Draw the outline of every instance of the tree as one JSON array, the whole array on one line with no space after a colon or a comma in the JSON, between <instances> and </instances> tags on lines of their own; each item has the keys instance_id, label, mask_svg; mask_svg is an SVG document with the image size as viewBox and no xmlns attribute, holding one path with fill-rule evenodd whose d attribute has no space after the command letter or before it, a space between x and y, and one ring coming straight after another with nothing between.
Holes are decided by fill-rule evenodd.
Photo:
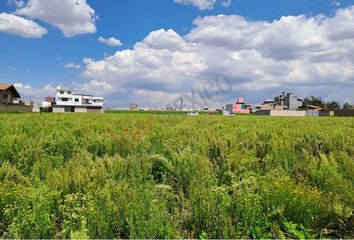
<instances>
[{"instance_id":1,"label":"tree","mask_svg":"<svg viewBox=\"0 0 354 240\"><path fill-rule=\"evenodd\" d=\"M343 109L353 109L353 105L350 105L350 104L346 102L343 106Z\"/></svg>"},{"instance_id":2,"label":"tree","mask_svg":"<svg viewBox=\"0 0 354 240\"><path fill-rule=\"evenodd\" d=\"M318 106L323 108L325 106L325 102L323 101L322 100L320 97L316 97L312 96L310 97L306 97L304 100L304 105L311 105Z\"/></svg>"},{"instance_id":3,"label":"tree","mask_svg":"<svg viewBox=\"0 0 354 240\"><path fill-rule=\"evenodd\" d=\"M340 108L340 105L338 101L334 101L334 100L326 102L324 101L319 97L316 97L312 96L310 97L306 97L304 100L304 105L311 105L320 107L325 109L328 110L332 111L336 109ZM349 103L348 105L350 106Z\"/></svg>"},{"instance_id":4,"label":"tree","mask_svg":"<svg viewBox=\"0 0 354 240\"><path fill-rule=\"evenodd\" d=\"M325 109L327 110L331 110L332 111L336 109L339 109L340 107L340 106L339 102L335 101L329 101L331 102L327 102L325 105Z\"/></svg>"}]
</instances>

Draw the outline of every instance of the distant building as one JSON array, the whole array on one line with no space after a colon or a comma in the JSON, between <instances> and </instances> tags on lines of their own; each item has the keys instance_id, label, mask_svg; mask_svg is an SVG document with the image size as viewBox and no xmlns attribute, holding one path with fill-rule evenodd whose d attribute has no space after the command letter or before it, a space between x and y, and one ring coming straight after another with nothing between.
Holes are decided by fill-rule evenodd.
<instances>
[{"instance_id":1,"label":"distant building","mask_svg":"<svg viewBox=\"0 0 354 240\"><path fill-rule=\"evenodd\" d=\"M315 117L330 116L330 112L322 110L261 110L256 112L256 115L266 116L283 117Z\"/></svg>"},{"instance_id":2,"label":"distant building","mask_svg":"<svg viewBox=\"0 0 354 240\"><path fill-rule=\"evenodd\" d=\"M292 93L287 93L283 92L283 94L279 96L275 97L275 105L274 103L275 109L278 110L298 110L303 104L303 100L298 98ZM276 109L277 108L278 106L278 109Z\"/></svg>"},{"instance_id":3,"label":"distant building","mask_svg":"<svg viewBox=\"0 0 354 240\"><path fill-rule=\"evenodd\" d=\"M0 82L0 112L31 112L32 110L32 105L26 106L22 103L20 94L18 92L14 86L15 85L9 84L1 84Z\"/></svg>"},{"instance_id":4,"label":"distant building","mask_svg":"<svg viewBox=\"0 0 354 240\"><path fill-rule=\"evenodd\" d=\"M56 103L56 99L53 97L46 97L45 100L45 102L51 103L51 105L54 105Z\"/></svg>"},{"instance_id":5,"label":"distant building","mask_svg":"<svg viewBox=\"0 0 354 240\"><path fill-rule=\"evenodd\" d=\"M251 111L251 105L245 103L245 102L244 98L238 98L234 104L227 104L226 107L226 111L230 112L231 113L240 113L249 114Z\"/></svg>"},{"instance_id":6,"label":"distant building","mask_svg":"<svg viewBox=\"0 0 354 240\"><path fill-rule=\"evenodd\" d=\"M103 113L103 105L104 97L95 97L91 95L83 94L77 94L71 89L66 89L61 86L58 86L57 89L55 103L53 106L53 112L61 113L66 112L90 113Z\"/></svg>"},{"instance_id":7,"label":"distant building","mask_svg":"<svg viewBox=\"0 0 354 240\"><path fill-rule=\"evenodd\" d=\"M133 102L130 106L130 110L135 110L133 111L138 110L138 104L134 103Z\"/></svg>"},{"instance_id":8,"label":"distant building","mask_svg":"<svg viewBox=\"0 0 354 240\"><path fill-rule=\"evenodd\" d=\"M299 108L303 106L303 100L298 98L292 93L287 93L283 92L280 96L275 97L274 100L269 99L264 101L264 103L260 106L260 110L266 111L269 110L298 110Z\"/></svg>"},{"instance_id":9,"label":"distant building","mask_svg":"<svg viewBox=\"0 0 354 240\"><path fill-rule=\"evenodd\" d=\"M0 104L7 104L5 105L14 104L16 101L16 99L20 99L21 97L14 86L15 85L9 84L1 84L0 82Z\"/></svg>"},{"instance_id":10,"label":"distant building","mask_svg":"<svg viewBox=\"0 0 354 240\"><path fill-rule=\"evenodd\" d=\"M45 101L42 102L42 108L44 108L47 112L51 112L53 111L53 107L56 103L56 99L53 97L47 97L46 96Z\"/></svg>"},{"instance_id":11,"label":"distant building","mask_svg":"<svg viewBox=\"0 0 354 240\"><path fill-rule=\"evenodd\" d=\"M217 112L219 109L215 107L206 107L201 110L204 112Z\"/></svg>"},{"instance_id":12,"label":"distant building","mask_svg":"<svg viewBox=\"0 0 354 240\"><path fill-rule=\"evenodd\" d=\"M44 101L41 102L43 103L36 105L35 103L33 106L33 112L53 112L53 107L55 104L55 98L53 97L46 97Z\"/></svg>"},{"instance_id":13,"label":"distant building","mask_svg":"<svg viewBox=\"0 0 354 240\"><path fill-rule=\"evenodd\" d=\"M52 104L50 102L44 101L41 103L41 107L49 109L50 108L52 108Z\"/></svg>"},{"instance_id":14,"label":"distant building","mask_svg":"<svg viewBox=\"0 0 354 240\"><path fill-rule=\"evenodd\" d=\"M259 110L273 110L274 108L274 102L275 104L274 100L268 99L267 100L266 99L260 107Z\"/></svg>"}]
</instances>

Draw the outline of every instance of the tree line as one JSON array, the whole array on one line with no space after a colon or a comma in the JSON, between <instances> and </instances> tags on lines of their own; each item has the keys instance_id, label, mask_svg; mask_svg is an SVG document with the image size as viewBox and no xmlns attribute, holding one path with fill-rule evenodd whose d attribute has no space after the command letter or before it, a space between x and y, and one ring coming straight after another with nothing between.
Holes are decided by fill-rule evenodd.
<instances>
[{"instance_id":1,"label":"tree line","mask_svg":"<svg viewBox=\"0 0 354 240\"><path fill-rule=\"evenodd\" d=\"M306 97L304 100L304 105L310 105L317 106L329 111L332 111L336 109L354 109L354 104L351 104L347 102L343 104L343 106L337 101L333 100L327 101L322 100L322 98L318 97L310 96L312 97Z\"/></svg>"}]
</instances>

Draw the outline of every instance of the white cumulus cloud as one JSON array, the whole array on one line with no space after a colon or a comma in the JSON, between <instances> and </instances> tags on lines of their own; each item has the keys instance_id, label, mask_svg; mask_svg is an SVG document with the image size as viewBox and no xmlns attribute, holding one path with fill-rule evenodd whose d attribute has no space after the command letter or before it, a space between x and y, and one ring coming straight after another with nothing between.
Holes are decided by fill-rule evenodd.
<instances>
[{"instance_id":1,"label":"white cumulus cloud","mask_svg":"<svg viewBox=\"0 0 354 240\"><path fill-rule=\"evenodd\" d=\"M98 38L98 41L102 43L106 44L110 46L121 46L123 45L120 40L113 37L111 37L107 39L106 39L101 36L101 37Z\"/></svg>"},{"instance_id":2,"label":"white cumulus cloud","mask_svg":"<svg viewBox=\"0 0 354 240\"><path fill-rule=\"evenodd\" d=\"M216 4L217 0L173 0L177 3L187 5L191 5L196 7L201 10L208 10L213 9L214 5ZM223 5L225 7L229 7L231 4L232 0L220 0L222 6Z\"/></svg>"},{"instance_id":3,"label":"white cumulus cloud","mask_svg":"<svg viewBox=\"0 0 354 240\"><path fill-rule=\"evenodd\" d=\"M17 90L20 94L23 100L31 100L38 103L44 101L44 98L50 96L55 96L56 90L56 86L52 85L53 84L48 84L42 87L34 87L30 85L21 83L15 83L14 85Z\"/></svg>"},{"instance_id":4,"label":"white cumulus cloud","mask_svg":"<svg viewBox=\"0 0 354 240\"><path fill-rule=\"evenodd\" d=\"M161 30L150 33L143 41L136 44L133 50L125 50L116 52L113 56L97 61L90 59L85 59L86 68L85 75L96 79L104 79L105 82L110 82L114 85L121 84L135 87L141 80L141 84L152 88L161 84L168 88L180 87L182 81L188 81L206 68L202 57L199 53L197 44L188 44L185 40L172 30Z\"/></svg>"},{"instance_id":5,"label":"white cumulus cloud","mask_svg":"<svg viewBox=\"0 0 354 240\"><path fill-rule=\"evenodd\" d=\"M65 68L67 68L80 69L81 65L80 64L76 64L72 62L69 63L64 65Z\"/></svg>"},{"instance_id":6,"label":"white cumulus cloud","mask_svg":"<svg viewBox=\"0 0 354 240\"><path fill-rule=\"evenodd\" d=\"M155 96L154 104L159 101L162 107L170 96L176 96L191 91L194 86L204 84L213 80L216 76L223 74L229 81L232 86L232 92L224 96L224 102L230 101L237 97L247 97L253 102L259 102L283 91L292 91L301 97L309 95L319 95L325 99L335 96L340 96L344 99L354 101L354 97L345 89L354 88L354 28L352 19L354 19L354 6L338 10L331 18L322 15L314 16L285 16L271 22L265 21L252 21L237 15L222 15L199 18L194 21L195 26L187 35L182 36L172 30L159 30L151 32L146 38L135 44L133 48L119 51L112 55L99 60L89 59L84 60L85 67L84 74L89 80L111 85L110 94L115 91L120 93L112 96L111 101L118 95L120 100L127 105L131 102L146 103L152 102L151 96Z\"/></svg>"},{"instance_id":7,"label":"white cumulus cloud","mask_svg":"<svg viewBox=\"0 0 354 240\"><path fill-rule=\"evenodd\" d=\"M47 33L47 30L31 20L26 19L12 14L4 13L0 13L0 32L4 32L15 35L27 38L40 38Z\"/></svg>"},{"instance_id":8,"label":"white cumulus cloud","mask_svg":"<svg viewBox=\"0 0 354 240\"><path fill-rule=\"evenodd\" d=\"M186 5L192 5L202 10L212 9L213 7L216 2L216 0L173 0L177 3L178 3Z\"/></svg>"},{"instance_id":9,"label":"white cumulus cloud","mask_svg":"<svg viewBox=\"0 0 354 240\"><path fill-rule=\"evenodd\" d=\"M37 19L55 26L61 30L65 36L70 37L77 35L83 34L92 33L96 32L96 28L95 24L96 18L95 11L87 4L86 0L29 0L25 6L17 8L14 14L26 16L32 19Z\"/></svg>"}]
</instances>

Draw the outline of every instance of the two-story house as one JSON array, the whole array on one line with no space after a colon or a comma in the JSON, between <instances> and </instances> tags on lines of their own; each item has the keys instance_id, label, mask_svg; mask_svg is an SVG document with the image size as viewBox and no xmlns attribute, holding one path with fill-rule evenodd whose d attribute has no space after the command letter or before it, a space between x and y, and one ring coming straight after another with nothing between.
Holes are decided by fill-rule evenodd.
<instances>
[{"instance_id":1,"label":"two-story house","mask_svg":"<svg viewBox=\"0 0 354 240\"><path fill-rule=\"evenodd\" d=\"M77 94L71 89L66 89L62 86L58 86L56 90L56 95L55 104L53 107L53 112L61 113L66 112L89 113L103 113L103 105L104 97L95 97L91 95L83 94Z\"/></svg>"},{"instance_id":2,"label":"two-story house","mask_svg":"<svg viewBox=\"0 0 354 240\"><path fill-rule=\"evenodd\" d=\"M1 84L0 82L0 104L5 104L7 105L12 104L16 101L13 100L21 98L20 94L19 94L14 86L15 85L9 84Z\"/></svg>"},{"instance_id":3,"label":"two-story house","mask_svg":"<svg viewBox=\"0 0 354 240\"><path fill-rule=\"evenodd\" d=\"M226 107L226 111L227 111L231 113L239 113L248 114L250 113L251 105L245 103L245 102L244 98L238 98L234 104L227 104Z\"/></svg>"}]
</instances>

